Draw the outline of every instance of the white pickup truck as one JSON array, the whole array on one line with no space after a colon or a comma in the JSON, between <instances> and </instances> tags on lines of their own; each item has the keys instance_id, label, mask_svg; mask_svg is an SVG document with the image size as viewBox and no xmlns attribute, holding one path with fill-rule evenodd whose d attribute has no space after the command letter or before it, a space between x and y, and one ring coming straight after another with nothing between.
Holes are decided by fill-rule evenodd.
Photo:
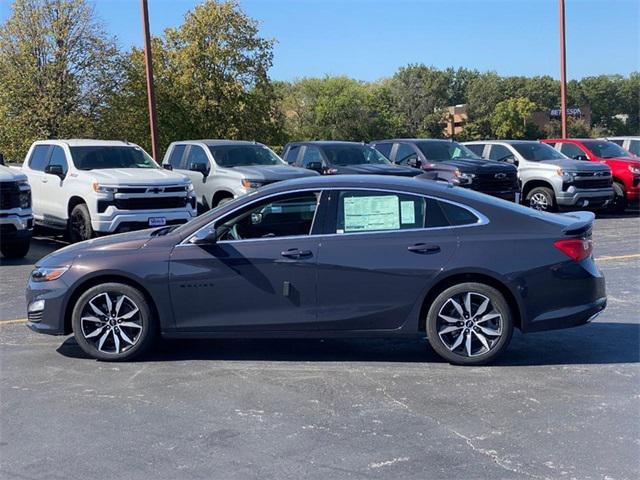
<instances>
[{"instance_id":1,"label":"white pickup truck","mask_svg":"<svg viewBox=\"0 0 640 480\"><path fill-rule=\"evenodd\" d=\"M27 177L23 174L5 166L0 162L0 251L6 258L20 258L25 256L29 249L33 223L31 208L31 193Z\"/></svg>"},{"instance_id":2,"label":"white pickup truck","mask_svg":"<svg viewBox=\"0 0 640 480\"><path fill-rule=\"evenodd\" d=\"M38 225L67 231L70 242L84 241L98 234L118 233L131 230L184 223L196 216L196 199L191 181L187 176L163 169L140 147L127 141L75 140L49 140L35 142L31 147L20 170L28 177L32 189L34 222Z\"/></svg>"}]
</instances>

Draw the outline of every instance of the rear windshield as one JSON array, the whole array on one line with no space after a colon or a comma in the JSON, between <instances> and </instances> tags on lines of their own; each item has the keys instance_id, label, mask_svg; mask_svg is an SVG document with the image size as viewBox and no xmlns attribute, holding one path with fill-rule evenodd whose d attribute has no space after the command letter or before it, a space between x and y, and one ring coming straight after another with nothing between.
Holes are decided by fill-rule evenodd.
<instances>
[{"instance_id":1,"label":"rear windshield","mask_svg":"<svg viewBox=\"0 0 640 480\"><path fill-rule=\"evenodd\" d=\"M428 161L436 162L456 159L459 158L466 158L479 159L481 158L468 148L467 147L456 142L446 142L441 141L437 142L422 142L417 144L419 148L423 153Z\"/></svg>"},{"instance_id":2,"label":"rear windshield","mask_svg":"<svg viewBox=\"0 0 640 480\"><path fill-rule=\"evenodd\" d=\"M160 168L156 163L142 148L135 146L76 146L70 148L72 159L76 168L80 170L108 169L115 168L140 168L149 169Z\"/></svg>"},{"instance_id":3,"label":"rear windshield","mask_svg":"<svg viewBox=\"0 0 640 480\"><path fill-rule=\"evenodd\" d=\"M365 164L390 164L391 162L379 152L370 146L362 145L326 145L321 147L327 158L330 164L338 166L345 166Z\"/></svg>"},{"instance_id":4,"label":"rear windshield","mask_svg":"<svg viewBox=\"0 0 640 480\"><path fill-rule=\"evenodd\" d=\"M210 146L209 149L218 165L227 168L242 166L279 165L283 165L285 162L279 158L276 154L264 145L226 145L222 146Z\"/></svg>"},{"instance_id":5,"label":"rear windshield","mask_svg":"<svg viewBox=\"0 0 640 480\"><path fill-rule=\"evenodd\" d=\"M546 160L567 159L567 157L550 146L549 145L531 141L533 142L512 143L512 145L522 157L529 161L541 161Z\"/></svg>"},{"instance_id":6,"label":"rear windshield","mask_svg":"<svg viewBox=\"0 0 640 480\"><path fill-rule=\"evenodd\" d=\"M614 158L618 157L627 158L631 158L631 155L625 150L618 145L612 142L606 141L598 141L594 140L592 141L586 141L582 142L593 154L601 158Z\"/></svg>"}]
</instances>

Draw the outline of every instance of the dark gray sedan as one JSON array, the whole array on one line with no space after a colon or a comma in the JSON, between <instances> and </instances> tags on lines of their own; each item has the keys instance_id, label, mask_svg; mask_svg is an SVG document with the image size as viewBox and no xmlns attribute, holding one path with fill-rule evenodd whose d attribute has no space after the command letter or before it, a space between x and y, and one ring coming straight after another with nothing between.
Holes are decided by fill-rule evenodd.
<instances>
[{"instance_id":1,"label":"dark gray sedan","mask_svg":"<svg viewBox=\"0 0 640 480\"><path fill-rule=\"evenodd\" d=\"M508 345L514 327L526 332L585 325L606 307L605 282L592 257L591 231L594 214L585 211L561 215L535 211L503 200L429 180L388 176L344 176L295 179L269 186L235 200L181 226L135 232L87 241L61 249L40 261L29 280L27 295L29 327L37 332L59 335L73 334L84 351L99 360L129 360L143 352L157 337L330 337L427 336L433 349L450 363L481 364L495 359Z\"/></svg>"}]
</instances>

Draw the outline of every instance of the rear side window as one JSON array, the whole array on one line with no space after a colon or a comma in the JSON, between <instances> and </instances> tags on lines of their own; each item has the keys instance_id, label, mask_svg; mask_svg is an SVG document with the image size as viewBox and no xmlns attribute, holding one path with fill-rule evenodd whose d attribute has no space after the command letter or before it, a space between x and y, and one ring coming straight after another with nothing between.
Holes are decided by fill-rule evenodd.
<instances>
[{"instance_id":1,"label":"rear side window","mask_svg":"<svg viewBox=\"0 0 640 480\"><path fill-rule=\"evenodd\" d=\"M29 166L32 170L43 171L46 165L47 156L50 146L48 145L36 145L31 155L29 162Z\"/></svg>"},{"instance_id":2,"label":"rear side window","mask_svg":"<svg viewBox=\"0 0 640 480\"><path fill-rule=\"evenodd\" d=\"M181 163L184 152L186 148L186 145L175 145L173 148L169 157L169 163L173 169L177 169L181 168Z\"/></svg>"},{"instance_id":3,"label":"rear side window","mask_svg":"<svg viewBox=\"0 0 640 480\"><path fill-rule=\"evenodd\" d=\"M446 202L439 202L443 212L450 225L456 226L476 224L480 221L477 216L465 208Z\"/></svg>"},{"instance_id":4,"label":"rear side window","mask_svg":"<svg viewBox=\"0 0 640 480\"><path fill-rule=\"evenodd\" d=\"M294 164L296 161L300 150L300 146L296 145L289 147L284 157L285 161L290 164Z\"/></svg>"},{"instance_id":5,"label":"rear side window","mask_svg":"<svg viewBox=\"0 0 640 480\"><path fill-rule=\"evenodd\" d=\"M393 144L389 143L382 143L380 144L375 144L374 147L377 150L386 157L390 159L391 151Z\"/></svg>"},{"instance_id":6,"label":"rear side window","mask_svg":"<svg viewBox=\"0 0 640 480\"><path fill-rule=\"evenodd\" d=\"M53 146L51 156L48 165L57 165L62 166L63 174L67 175L66 174L68 170L68 166L66 158L64 151L61 147L57 146Z\"/></svg>"},{"instance_id":7,"label":"rear side window","mask_svg":"<svg viewBox=\"0 0 640 480\"><path fill-rule=\"evenodd\" d=\"M628 150L633 154L640 157L640 140L631 139L629 145Z\"/></svg>"},{"instance_id":8,"label":"rear side window","mask_svg":"<svg viewBox=\"0 0 640 480\"><path fill-rule=\"evenodd\" d=\"M472 152L481 157L485 146L484 144L474 144L470 145L466 145Z\"/></svg>"}]
</instances>

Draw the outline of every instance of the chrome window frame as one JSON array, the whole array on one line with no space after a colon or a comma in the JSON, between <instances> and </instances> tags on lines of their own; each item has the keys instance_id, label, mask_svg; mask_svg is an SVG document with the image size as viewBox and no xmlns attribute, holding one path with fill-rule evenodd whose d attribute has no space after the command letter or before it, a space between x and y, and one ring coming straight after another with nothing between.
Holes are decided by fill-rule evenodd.
<instances>
[{"instance_id":1,"label":"chrome window frame","mask_svg":"<svg viewBox=\"0 0 640 480\"><path fill-rule=\"evenodd\" d=\"M387 230L382 230L363 232L330 233L299 235L251 239L225 240L217 242L221 244L263 241L300 238L347 237L357 235L369 235L392 234L421 231L432 231L473 227L486 225L490 223L487 217L472 207L450 200L431 195L399 190L354 186L350 187L307 188L283 192L277 192L240 206L226 213L224 217L251 205L276 196L299 193L320 191L322 194L326 191L341 191L346 190L365 191L411 195L448 203L467 210L477 218L477 222L464 225L452 225L437 227L427 227L407 229ZM191 239L204 229L215 229L218 218L201 227L175 246L198 246L198 244L192 243ZM316 209L312 223L311 232L313 229L318 209Z\"/></svg>"}]
</instances>

